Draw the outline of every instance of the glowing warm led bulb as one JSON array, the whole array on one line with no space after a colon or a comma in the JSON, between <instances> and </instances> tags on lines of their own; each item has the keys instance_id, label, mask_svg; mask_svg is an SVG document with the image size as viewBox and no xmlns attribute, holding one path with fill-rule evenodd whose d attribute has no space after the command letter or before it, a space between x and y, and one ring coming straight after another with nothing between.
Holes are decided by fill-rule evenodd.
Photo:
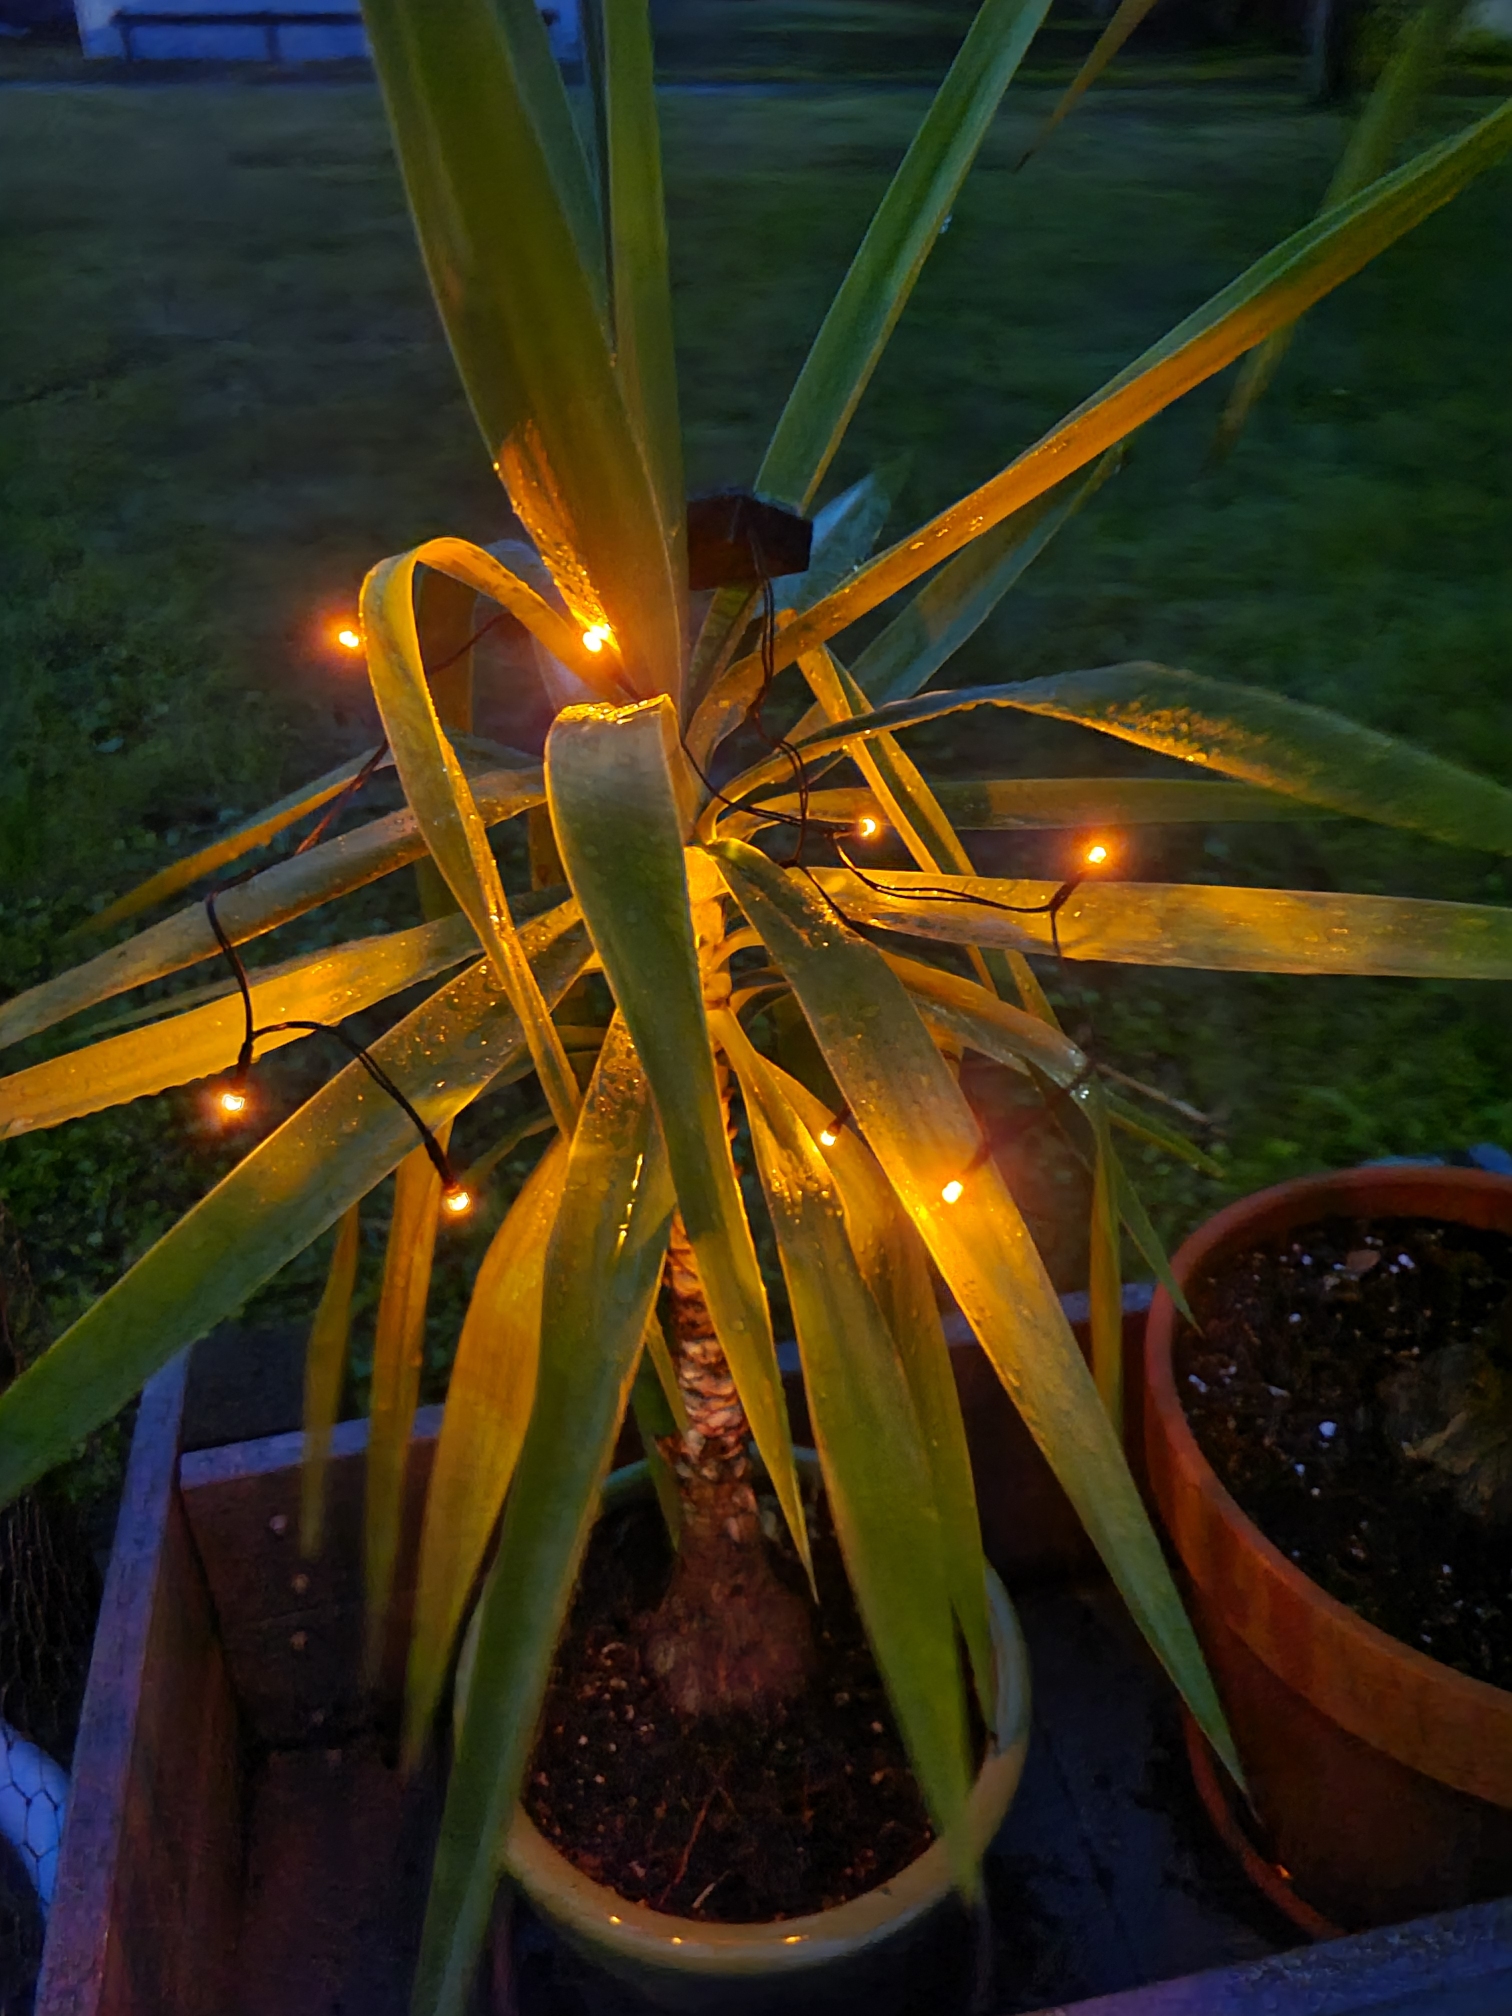
<instances>
[{"instance_id":1,"label":"glowing warm led bulb","mask_svg":"<svg viewBox=\"0 0 1512 2016\"><path fill-rule=\"evenodd\" d=\"M838 1136L833 1128L827 1126L821 1133L819 1138L822 1145L829 1147L835 1146Z\"/></svg>"},{"instance_id":2,"label":"glowing warm led bulb","mask_svg":"<svg viewBox=\"0 0 1512 2016\"><path fill-rule=\"evenodd\" d=\"M963 1193L964 1185L959 1179L953 1179L944 1185L941 1194L943 1202L952 1204L960 1199Z\"/></svg>"},{"instance_id":3,"label":"glowing warm led bulb","mask_svg":"<svg viewBox=\"0 0 1512 2016\"><path fill-rule=\"evenodd\" d=\"M453 1185L443 1193L442 1202L444 1208L454 1216L465 1215L472 1207L473 1199L468 1191L460 1185Z\"/></svg>"},{"instance_id":4,"label":"glowing warm led bulb","mask_svg":"<svg viewBox=\"0 0 1512 2016\"><path fill-rule=\"evenodd\" d=\"M362 640L359 632L351 626L344 626L337 631L336 640L342 647L349 651L356 651L361 648Z\"/></svg>"},{"instance_id":5,"label":"glowing warm led bulb","mask_svg":"<svg viewBox=\"0 0 1512 2016\"><path fill-rule=\"evenodd\" d=\"M857 831L860 837L867 839L875 837L881 832L881 822L872 814L862 814L857 822Z\"/></svg>"},{"instance_id":6,"label":"glowing warm led bulb","mask_svg":"<svg viewBox=\"0 0 1512 2016\"><path fill-rule=\"evenodd\" d=\"M582 643L588 651L595 654L601 652L607 642L611 639L612 633L607 625L597 624L584 630L582 634Z\"/></svg>"},{"instance_id":7,"label":"glowing warm led bulb","mask_svg":"<svg viewBox=\"0 0 1512 2016\"><path fill-rule=\"evenodd\" d=\"M229 1116L239 1115L247 1108L248 1102L247 1096L243 1091L233 1088L226 1088L219 1094L218 1103L222 1112Z\"/></svg>"},{"instance_id":8,"label":"glowing warm led bulb","mask_svg":"<svg viewBox=\"0 0 1512 2016\"><path fill-rule=\"evenodd\" d=\"M1087 864L1093 866L1100 866L1107 862L1110 853L1107 845L1101 842L1096 842L1087 847L1084 858Z\"/></svg>"}]
</instances>

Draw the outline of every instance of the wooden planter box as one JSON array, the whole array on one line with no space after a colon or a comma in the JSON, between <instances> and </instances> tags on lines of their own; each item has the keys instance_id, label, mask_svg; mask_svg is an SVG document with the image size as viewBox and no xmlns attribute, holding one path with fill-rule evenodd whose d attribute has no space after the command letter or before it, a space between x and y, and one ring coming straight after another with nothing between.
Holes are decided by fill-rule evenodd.
<instances>
[{"instance_id":1,"label":"wooden planter box","mask_svg":"<svg viewBox=\"0 0 1512 2016\"><path fill-rule=\"evenodd\" d=\"M300 1438L294 1434L179 1454L187 1361L176 1361L148 1386L141 1405L93 1658L36 2016L404 2016L439 1805L434 1778L402 1784L390 1767L385 1717L396 1698L421 1499L440 1415L425 1409L417 1422L389 1688L376 1709L358 1684L361 1625L360 1540L365 1423L342 1424L333 1443L326 1553L306 1564L297 1549ZM1469 1908L1402 1928L1251 1959L1243 1965L1125 1990L1076 2005L1081 2016L1338 2016L1375 2009L1393 2016L1507 2016L1512 2010L1512 1903ZM954 1352L978 1469L988 1550L1012 1589L1060 1588L1090 1571L1072 1516L974 1345ZM1113 1864L1140 1858L1139 1843L1102 1842Z\"/></svg>"}]
</instances>

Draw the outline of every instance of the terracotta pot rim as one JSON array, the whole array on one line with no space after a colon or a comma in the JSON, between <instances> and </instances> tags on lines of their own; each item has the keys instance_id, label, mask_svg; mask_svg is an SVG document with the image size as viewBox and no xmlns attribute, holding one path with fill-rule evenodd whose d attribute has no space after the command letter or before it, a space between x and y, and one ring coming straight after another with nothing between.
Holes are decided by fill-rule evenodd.
<instances>
[{"instance_id":1,"label":"terracotta pot rim","mask_svg":"<svg viewBox=\"0 0 1512 2016\"><path fill-rule=\"evenodd\" d=\"M1431 1689L1444 1711L1503 1723L1512 1754L1512 1690L1466 1675L1366 1621L1306 1574L1270 1540L1227 1490L1199 1447L1176 1388L1172 1349L1179 1319L1166 1289L1157 1287L1148 1318L1145 1375L1150 1407L1147 1437L1164 1436L1171 1470L1180 1470L1232 1543L1254 1557L1281 1594L1317 1613L1334 1637L1346 1639L1362 1667L1391 1664L1411 1675L1419 1691ZM1454 1197L1500 1199L1506 1206L1507 1231L1512 1234L1512 1179L1483 1171L1407 1164L1326 1173L1277 1184L1240 1200L1205 1222L1173 1256L1172 1272L1183 1286L1219 1253L1241 1251L1285 1229L1333 1213L1456 1218ZM1255 1654L1285 1683L1311 1696L1317 1692L1310 1675L1291 1671L1247 1618L1224 1604L1225 1591L1186 1561L1187 1571ZM1387 1749L1417 1770L1426 1768L1420 1756L1404 1755L1377 1730L1354 1726L1351 1733ZM1164 1463L1152 1460L1152 1479L1169 1527L1175 1528ZM1499 1803L1512 1805L1512 1772L1509 1768ZM1483 1783L1460 1787L1480 1797L1490 1797ZM1424 1189L1436 1192L1443 1202L1437 1208L1424 1199Z\"/></svg>"}]
</instances>

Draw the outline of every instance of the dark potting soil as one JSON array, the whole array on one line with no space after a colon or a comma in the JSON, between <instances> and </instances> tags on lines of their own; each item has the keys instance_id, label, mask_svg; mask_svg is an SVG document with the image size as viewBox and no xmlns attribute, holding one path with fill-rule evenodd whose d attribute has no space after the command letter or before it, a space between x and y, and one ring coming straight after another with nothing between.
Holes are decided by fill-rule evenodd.
<instances>
[{"instance_id":1,"label":"dark potting soil","mask_svg":"<svg viewBox=\"0 0 1512 2016\"><path fill-rule=\"evenodd\" d=\"M723 1922L775 1921L832 1907L884 1882L925 1850L933 1834L846 1582L837 1544L822 1514L811 1519L819 1603L813 1614L818 1657L815 1674L802 1698L769 1722L746 1715L686 1722L663 1706L638 1652L638 1624L661 1598L672 1558L660 1513L651 1501L619 1509L600 1521L588 1550L577 1597L553 1672L524 1803L535 1824L581 1871L630 1900L670 1914ZM775 1547L778 1571L802 1590L803 1578L786 1539Z\"/></svg>"},{"instance_id":2,"label":"dark potting soil","mask_svg":"<svg viewBox=\"0 0 1512 2016\"><path fill-rule=\"evenodd\" d=\"M1189 1296L1202 1334L1184 1330L1175 1352L1176 1383L1199 1445L1228 1490L1269 1539L1314 1580L1372 1624L1466 1674L1500 1686L1512 1686L1512 1532L1462 1511L1440 1470L1403 1450L1402 1393L1420 1384L1412 1371L1452 1346L1467 1347L1505 1307L1512 1288L1512 1237L1430 1219L1333 1219L1306 1226L1225 1263L1194 1283Z\"/></svg>"}]
</instances>

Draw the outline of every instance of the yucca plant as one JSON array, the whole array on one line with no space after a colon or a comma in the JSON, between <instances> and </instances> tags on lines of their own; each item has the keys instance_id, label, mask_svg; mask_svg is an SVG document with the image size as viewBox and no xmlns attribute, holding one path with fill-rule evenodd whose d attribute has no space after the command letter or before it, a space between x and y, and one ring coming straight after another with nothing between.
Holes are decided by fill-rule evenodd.
<instances>
[{"instance_id":1,"label":"yucca plant","mask_svg":"<svg viewBox=\"0 0 1512 2016\"><path fill-rule=\"evenodd\" d=\"M949 1835L969 1788L967 1687L991 1702L980 1535L933 1277L962 1308L1147 1636L1221 1756L1238 1772L1224 1721L1117 1436L1120 1227L1160 1273L1166 1263L1114 1146L1118 1126L1150 1132L1056 1023L1030 956L1278 972L1508 976L1512 917L1497 907L1240 888L978 877L961 831L1344 813L1512 853L1512 792L1317 709L1147 663L925 695L923 691L1155 413L1289 323L1512 148L1510 104L1330 209L1238 278L989 481L874 558L884 495L868 479L818 511L808 569L773 586L764 533L734 535L726 582L694 621L646 0L604 0L589 13L588 116L579 123L531 0L368 0L367 20L415 222L441 314L490 455L530 539L491 551L443 538L375 566L361 597L366 662L407 809L279 861L0 1006L7 1044L255 939L408 862L429 862L428 922L253 968L245 1005L222 974L145 1022L0 1080L0 1133L23 1132L216 1073L243 1099L251 1025L257 1054L433 979L441 983L264 1140L0 1398L0 1496L12 1497L330 1227L338 1230L309 1354L307 1540L319 1537L319 1460L341 1387L362 1199L398 1172L374 1355L367 1578L375 1621L389 1597L432 1251L442 1210L465 1200L444 1153L452 1122L488 1093L534 1073L549 1142L483 1258L462 1327L426 1514L406 1714L411 1756L433 1723L473 1585L485 1565L472 1686L447 1802L415 1997L424 2013L463 2007L558 1636L618 1429L634 1391L681 1544L647 1654L684 1713L778 1702L803 1678L808 1614L765 1569L753 1482L764 1471L802 1560L809 1554L763 1277L730 1142L743 1116L780 1255L830 1507L856 1597L932 1817ZM1048 0L986 0L869 229L778 422L753 488L792 521L812 512L834 452ZM1023 1075L1076 1131L1093 1174L1090 1370L955 1076L967 1049ZM981 705L1053 715L1218 774L1213 778L926 782L898 739L913 725ZM548 675L591 696L556 713L541 766L472 739L469 684L480 597L532 632ZM102 913L104 927L221 873L352 783L354 761ZM742 770L723 747L795 664L813 697L797 726ZM507 898L488 834L529 816L538 888ZM853 868L845 833L893 832L915 870ZM824 1068L788 1071L773 1032L798 1017ZM908 597L859 654L835 640L892 597ZM600 972L613 1016L585 1039L583 977Z\"/></svg>"}]
</instances>

